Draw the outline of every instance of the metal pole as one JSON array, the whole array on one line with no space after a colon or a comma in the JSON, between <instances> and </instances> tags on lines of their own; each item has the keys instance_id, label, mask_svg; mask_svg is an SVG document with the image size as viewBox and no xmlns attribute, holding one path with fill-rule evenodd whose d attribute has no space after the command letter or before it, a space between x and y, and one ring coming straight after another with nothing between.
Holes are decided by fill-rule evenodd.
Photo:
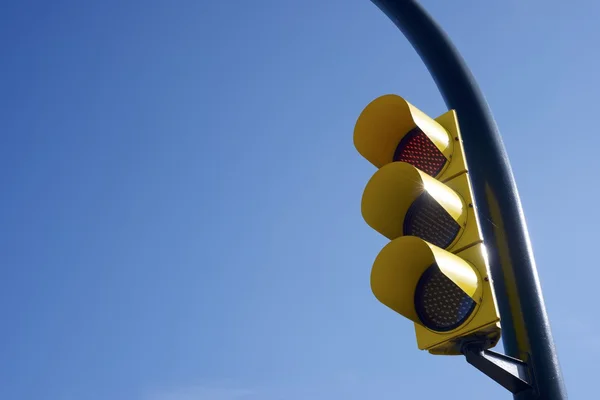
<instances>
[{"instance_id":1,"label":"metal pole","mask_svg":"<svg viewBox=\"0 0 600 400\"><path fill-rule=\"evenodd\" d=\"M514 396L518 400L546 399L551 400L566 400L567 396L546 310L520 199L507 155L499 132L488 105L468 67L444 31L422 7L416 0L370 0L388 16L403 33L420 56L434 79L449 109L457 110L479 218L488 251L491 273L501 316L503 344L508 355L526 361L532 374L534 388Z\"/></svg>"}]
</instances>

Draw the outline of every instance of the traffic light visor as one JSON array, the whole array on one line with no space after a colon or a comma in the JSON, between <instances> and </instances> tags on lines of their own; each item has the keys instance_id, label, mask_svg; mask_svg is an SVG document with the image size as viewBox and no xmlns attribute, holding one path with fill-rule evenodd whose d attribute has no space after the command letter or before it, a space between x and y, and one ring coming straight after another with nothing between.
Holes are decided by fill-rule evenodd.
<instances>
[{"instance_id":1,"label":"traffic light visor","mask_svg":"<svg viewBox=\"0 0 600 400\"><path fill-rule=\"evenodd\" d=\"M467 217L467 212L463 199L453 190L412 165L402 162L394 162L384 166L375 173L368 183L364 191L361 206L362 214L366 222L374 229L391 240L403 236L417 236L442 248L447 248L457 241L461 234Z\"/></svg>"},{"instance_id":2,"label":"traffic light visor","mask_svg":"<svg viewBox=\"0 0 600 400\"><path fill-rule=\"evenodd\" d=\"M384 95L372 101L363 111L357 121L354 131L354 143L359 153L374 165L379 168L393 161L403 161L409 163L433 176L439 176L447 165L452 155L453 145L450 134L435 120L428 116L398 95Z\"/></svg>"},{"instance_id":3,"label":"traffic light visor","mask_svg":"<svg viewBox=\"0 0 600 400\"><path fill-rule=\"evenodd\" d=\"M482 294L481 280L477 270L466 261L455 255L413 236L406 236L394 240L384 247L375 260L371 274L371 288L377 299L390 308L409 319L433 331L446 332L461 327L473 316Z\"/></svg>"}]
</instances>

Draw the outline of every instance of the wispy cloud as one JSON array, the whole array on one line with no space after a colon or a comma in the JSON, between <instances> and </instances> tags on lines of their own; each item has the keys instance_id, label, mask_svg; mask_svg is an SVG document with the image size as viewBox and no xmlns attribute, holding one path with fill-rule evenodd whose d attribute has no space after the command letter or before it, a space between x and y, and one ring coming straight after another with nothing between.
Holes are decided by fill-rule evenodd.
<instances>
[{"instance_id":1,"label":"wispy cloud","mask_svg":"<svg viewBox=\"0 0 600 400\"><path fill-rule=\"evenodd\" d=\"M243 386L236 382L227 380L223 382L204 382L200 384L161 389L155 389L142 396L142 400L285 400L327 400L332 399L363 400L375 397L380 400L397 399L399 394L405 390L406 383L394 374L385 376L365 376L357 371L347 370L342 371L332 372L329 376L313 379L304 379L299 377L283 382L272 382L259 384L251 387Z\"/></svg>"},{"instance_id":2,"label":"wispy cloud","mask_svg":"<svg viewBox=\"0 0 600 400\"><path fill-rule=\"evenodd\" d=\"M241 400L252 394L254 392L246 389L219 387L192 386L163 390L155 390L144 397L144 400Z\"/></svg>"}]
</instances>

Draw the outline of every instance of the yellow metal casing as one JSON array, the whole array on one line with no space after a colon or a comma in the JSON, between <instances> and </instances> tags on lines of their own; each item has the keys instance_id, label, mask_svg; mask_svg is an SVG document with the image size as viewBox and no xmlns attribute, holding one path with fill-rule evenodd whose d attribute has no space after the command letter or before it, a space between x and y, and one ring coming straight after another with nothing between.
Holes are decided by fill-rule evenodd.
<instances>
[{"instance_id":1,"label":"yellow metal casing","mask_svg":"<svg viewBox=\"0 0 600 400\"><path fill-rule=\"evenodd\" d=\"M418 127L434 144L448 161L436 179L444 181L453 177L466 170L462 151L456 151L455 147L460 146L460 135L456 118L455 111L451 110L436 119L432 119L400 96L389 94L375 98L362 112L355 125L354 132L354 144L359 153L376 167L380 168L393 161L394 153L403 136Z\"/></svg>"},{"instance_id":2,"label":"yellow metal casing","mask_svg":"<svg viewBox=\"0 0 600 400\"><path fill-rule=\"evenodd\" d=\"M405 217L409 208L418 197L424 193L428 193L457 222L460 227L459 233L453 242L447 249L451 251L462 249L481 241L478 226L475 222L475 218L468 180L465 173L452 179L444 184L409 164L402 162L393 162L382 167L374 174L367 184L362 197L361 210L365 221L375 230L391 240L403 235L403 225Z\"/></svg>"},{"instance_id":3,"label":"yellow metal casing","mask_svg":"<svg viewBox=\"0 0 600 400\"><path fill-rule=\"evenodd\" d=\"M416 323L420 323L414 305L415 288L424 271L434 264L438 266L441 272L458 286L478 304L481 297L481 279L476 269L460 258L421 239L413 236L405 236L393 240L384 247L378 255L373 265L371 273L371 289L378 300L393 310Z\"/></svg>"},{"instance_id":4,"label":"yellow metal casing","mask_svg":"<svg viewBox=\"0 0 600 400\"><path fill-rule=\"evenodd\" d=\"M496 309L496 301L491 287L482 244L473 246L457 255L450 253L414 236L405 236L391 241L384 247L375 260L371 273L371 287L374 295L381 303L414 322L418 347L422 350L428 350L433 354L460 355L460 338L475 332L488 338L491 346L495 345L500 337L499 318ZM461 288L463 292L473 299L477 305L470 316L459 328L446 332L433 331L422 325L414 306L415 287L423 272L436 263L441 272Z\"/></svg>"}]
</instances>

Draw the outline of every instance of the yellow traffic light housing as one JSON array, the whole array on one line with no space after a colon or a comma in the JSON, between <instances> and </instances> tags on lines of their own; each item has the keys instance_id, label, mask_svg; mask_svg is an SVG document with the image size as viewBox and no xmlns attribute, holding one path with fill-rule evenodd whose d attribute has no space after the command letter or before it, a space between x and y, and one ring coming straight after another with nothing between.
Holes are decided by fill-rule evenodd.
<instances>
[{"instance_id":1,"label":"yellow traffic light housing","mask_svg":"<svg viewBox=\"0 0 600 400\"><path fill-rule=\"evenodd\" d=\"M364 219L374 229L391 240L398 237L408 235L417 236L441 248L461 249L481 241L477 223L467 223L476 221L466 173L459 175L444 184L406 162L393 162L383 166L372 176L365 189L361 206Z\"/></svg>"},{"instance_id":2,"label":"yellow traffic light housing","mask_svg":"<svg viewBox=\"0 0 600 400\"><path fill-rule=\"evenodd\" d=\"M489 347L493 347L500 338L499 316L489 275L483 240L475 212L466 162L456 113L452 110L433 120L398 95L386 95L373 100L361 113L354 130L354 143L359 153L379 169L367 183L362 199L361 210L367 224L390 240L375 259L371 274L371 288L377 299L393 310L414 322L418 347L434 354L460 354L460 347L463 340L474 335L486 338Z\"/></svg>"}]
</instances>

